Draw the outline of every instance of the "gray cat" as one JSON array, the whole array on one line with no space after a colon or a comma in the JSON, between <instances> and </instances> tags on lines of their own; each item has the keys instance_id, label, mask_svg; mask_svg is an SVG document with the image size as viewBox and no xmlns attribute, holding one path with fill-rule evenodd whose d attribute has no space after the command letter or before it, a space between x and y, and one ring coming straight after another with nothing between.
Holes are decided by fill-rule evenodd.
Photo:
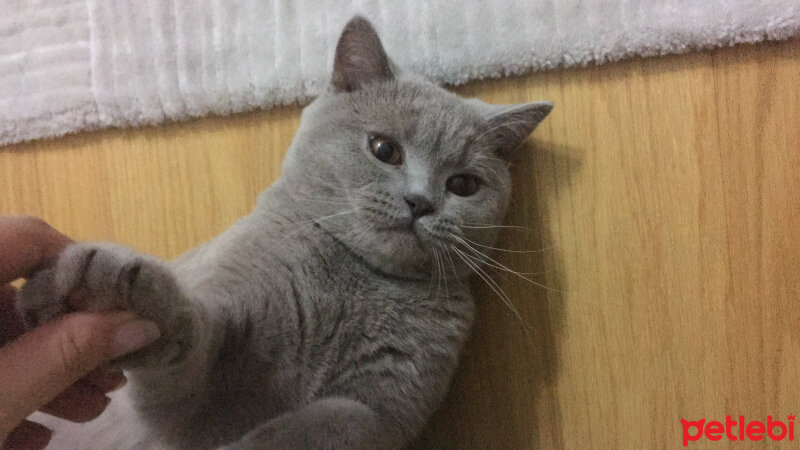
<instances>
[{"instance_id":1,"label":"gray cat","mask_svg":"<svg viewBox=\"0 0 800 450\"><path fill-rule=\"evenodd\" d=\"M68 246L54 267L38 274L21 290L21 311L32 326L67 312L66 296L78 288L88 310L129 309L158 323L163 335L152 347L119 361L130 379L99 418L85 425L39 416L56 430L52 448L311 449L399 448L415 436L443 398L472 321L474 305L466 282L469 272L486 262L466 248L467 243L492 246L510 197L509 158L552 108L549 101L499 107L460 98L419 77L399 70L387 57L375 31L365 19L356 17L346 25L337 46L330 88L304 110L301 124L283 165L281 178L261 195L255 210L217 238L168 263L113 244L79 243Z\"/></svg>"}]
</instances>

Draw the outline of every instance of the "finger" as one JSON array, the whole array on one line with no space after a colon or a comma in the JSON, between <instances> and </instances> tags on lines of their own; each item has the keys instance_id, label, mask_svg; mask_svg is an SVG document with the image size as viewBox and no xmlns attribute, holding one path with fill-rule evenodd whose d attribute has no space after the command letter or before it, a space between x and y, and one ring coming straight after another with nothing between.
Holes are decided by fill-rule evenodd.
<instances>
[{"instance_id":1,"label":"finger","mask_svg":"<svg viewBox=\"0 0 800 450\"><path fill-rule=\"evenodd\" d=\"M40 424L25 420L19 426L12 431L0 447L4 450L39 450L45 448L49 442L52 436L52 431Z\"/></svg>"},{"instance_id":2,"label":"finger","mask_svg":"<svg viewBox=\"0 0 800 450\"><path fill-rule=\"evenodd\" d=\"M39 410L39 411L52 415L74 422L83 423L98 417L105 409L110 401L101 390L96 387L83 382L79 381L68 388Z\"/></svg>"},{"instance_id":3,"label":"finger","mask_svg":"<svg viewBox=\"0 0 800 450\"><path fill-rule=\"evenodd\" d=\"M127 379L119 368L105 367L94 370L89 373L80 380L99 389L104 393L112 392L119 389L125 385L127 381Z\"/></svg>"},{"instance_id":4,"label":"finger","mask_svg":"<svg viewBox=\"0 0 800 450\"><path fill-rule=\"evenodd\" d=\"M151 322L139 320L130 312L110 313L73 313L47 323L21 336L16 340L0 348L0 386L4 387L0 393L0 435L8 431L32 412L40 408L86 374L107 361L142 348L159 338L158 328Z\"/></svg>"},{"instance_id":5,"label":"finger","mask_svg":"<svg viewBox=\"0 0 800 450\"><path fill-rule=\"evenodd\" d=\"M1 216L0 221L0 285L21 277L25 277L34 271L54 261L62 249L72 241L48 225L42 220L26 216Z\"/></svg>"},{"instance_id":6,"label":"finger","mask_svg":"<svg viewBox=\"0 0 800 450\"><path fill-rule=\"evenodd\" d=\"M109 398L104 394L120 388L128 381L119 369L107 367L94 370L60 394L41 409L42 412L75 422L86 422L99 416L109 404Z\"/></svg>"},{"instance_id":7,"label":"finger","mask_svg":"<svg viewBox=\"0 0 800 450\"><path fill-rule=\"evenodd\" d=\"M0 285L0 346L13 339L21 335L25 330L24 323L15 308L16 296L16 289L10 285Z\"/></svg>"}]
</instances>

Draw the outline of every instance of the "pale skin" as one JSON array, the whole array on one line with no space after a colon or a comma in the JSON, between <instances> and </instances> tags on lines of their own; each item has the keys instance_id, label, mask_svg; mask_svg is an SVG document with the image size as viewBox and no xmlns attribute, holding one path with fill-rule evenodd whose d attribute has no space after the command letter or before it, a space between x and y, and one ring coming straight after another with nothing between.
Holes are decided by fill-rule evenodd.
<instances>
[{"instance_id":1,"label":"pale skin","mask_svg":"<svg viewBox=\"0 0 800 450\"><path fill-rule=\"evenodd\" d=\"M28 277L40 269L53 263L64 248L73 241L38 219L24 216L0 216L0 446L4 449L43 449L50 440L51 431L41 425L25 419L37 410L76 422L92 420L101 414L110 401L106 394L124 385L126 380L121 371L109 364L114 359L147 346L158 338L152 323L141 320L129 312L86 313L73 312L25 333L21 319L15 311L16 289L10 283L15 280ZM70 303L81 299L69 298Z\"/></svg>"}]
</instances>

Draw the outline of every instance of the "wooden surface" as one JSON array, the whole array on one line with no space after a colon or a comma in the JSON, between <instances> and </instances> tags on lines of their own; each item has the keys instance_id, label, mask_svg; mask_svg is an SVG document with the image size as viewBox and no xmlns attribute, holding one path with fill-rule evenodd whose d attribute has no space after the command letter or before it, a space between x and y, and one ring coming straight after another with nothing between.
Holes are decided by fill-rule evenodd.
<instances>
[{"instance_id":1,"label":"wooden surface","mask_svg":"<svg viewBox=\"0 0 800 450\"><path fill-rule=\"evenodd\" d=\"M760 420L800 413L800 98L800 40L544 73L472 84L455 90L490 101L506 103L537 99L555 100L556 108L530 141L528 154L513 171L516 191L507 223L531 228L504 232L500 247L547 250L535 254L498 254L503 263L521 272L546 272L531 277L561 292L547 291L510 276L497 277L532 329L530 334L490 290L475 282L479 303L477 323L447 401L418 442L418 448L681 448L681 419L725 420L726 414ZM163 257L172 257L212 237L250 210L258 193L279 175L280 161L299 121L299 107L286 107L271 111L146 129L106 131L0 149L0 212L37 214L76 239L111 239ZM731 442L703 439L689 448L727 448ZM749 443L734 448L772 448L773 442Z\"/></svg>"}]
</instances>

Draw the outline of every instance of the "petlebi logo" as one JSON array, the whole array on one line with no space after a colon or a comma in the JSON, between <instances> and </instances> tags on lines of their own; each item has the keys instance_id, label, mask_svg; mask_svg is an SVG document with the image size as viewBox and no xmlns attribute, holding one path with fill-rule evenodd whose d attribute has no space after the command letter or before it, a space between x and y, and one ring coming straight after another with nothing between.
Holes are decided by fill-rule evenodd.
<instances>
[{"instance_id":1,"label":"petlebi logo","mask_svg":"<svg viewBox=\"0 0 800 450\"><path fill-rule=\"evenodd\" d=\"M795 437L794 427L795 415L789 414L786 421L774 420L772 416L767 416L766 422L755 420L750 421L745 419L745 416L738 416L738 420L727 415L724 423L720 421L707 421L703 419L692 421L681 419L683 431L683 446L687 447L690 442L697 441L704 437L712 441L718 441L725 439L732 441L759 441L763 440L780 441L786 440L794 441Z\"/></svg>"}]
</instances>

